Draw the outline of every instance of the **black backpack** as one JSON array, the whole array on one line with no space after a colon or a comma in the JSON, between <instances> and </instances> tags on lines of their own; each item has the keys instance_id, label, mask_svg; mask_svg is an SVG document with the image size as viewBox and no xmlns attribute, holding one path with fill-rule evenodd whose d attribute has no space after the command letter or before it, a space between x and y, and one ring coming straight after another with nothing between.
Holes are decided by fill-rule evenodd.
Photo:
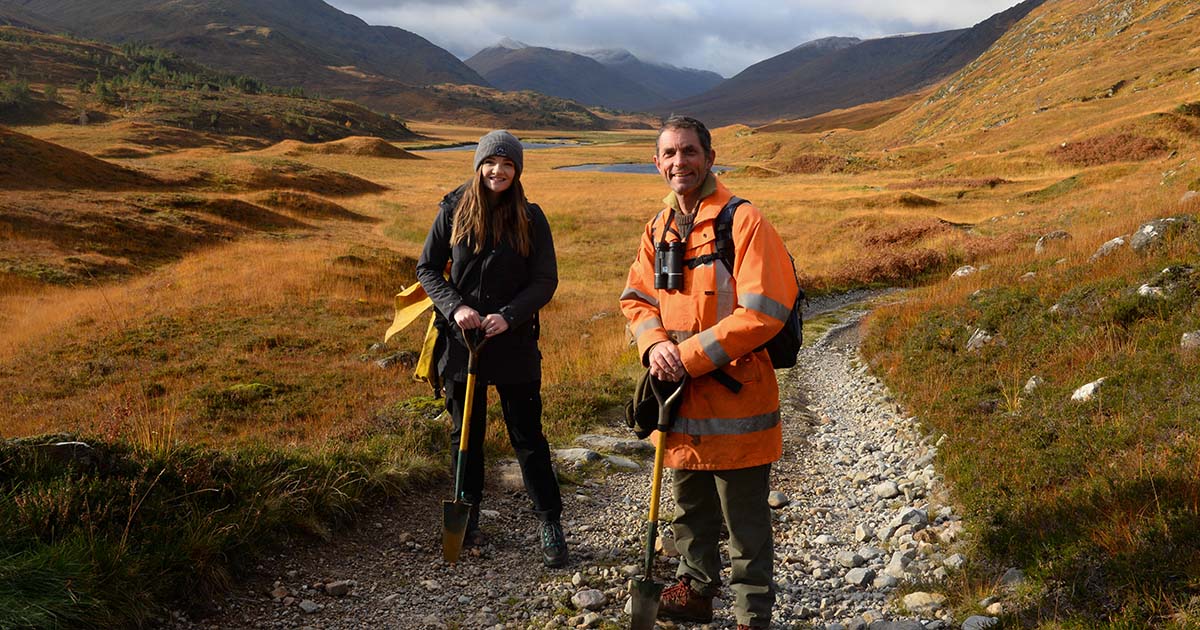
<instances>
[{"instance_id":1,"label":"black backpack","mask_svg":"<svg viewBox=\"0 0 1200 630\"><path fill-rule=\"evenodd\" d=\"M797 356L803 343L802 314L802 304L806 295L800 286L793 259L789 251L789 262L798 290L796 298L782 329L762 347L767 350L774 368L779 369L795 367L797 361ZM732 276L733 270L735 247L732 235L734 215L737 208L748 201L734 195L720 211L716 220L715 229L717 257L721 259Z\"/></svg>"}]
</instances>

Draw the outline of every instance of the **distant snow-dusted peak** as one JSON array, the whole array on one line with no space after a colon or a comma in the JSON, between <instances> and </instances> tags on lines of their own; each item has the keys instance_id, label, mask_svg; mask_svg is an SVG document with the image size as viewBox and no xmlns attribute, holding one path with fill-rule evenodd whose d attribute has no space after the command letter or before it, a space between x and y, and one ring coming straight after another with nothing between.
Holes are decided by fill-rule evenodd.
<instances>
[{"instance_id":1,"label":"distant snow-dusted peak","mask_svg":"<svg viewBox=\"0 0 1200 630\"><path fill-rule=\"evenodd\" d=\"M624 49L595 49L597 50L581 51L580 54L591 58L605 65L611 65L638 61L638 58L629 51Z\"/></svg>"},{"instance_id":2,"label":"distant snow-dusted peak","mask_svg":"<svg viewBox=\"0 0 1200 630\"><path fill-rule=\"evenodd\" d=\"M853 37L830 36L810 41L797 46L792 50L809 49L836 50L849 47L862 42L863 40Z\"/></svg>"},{"instance_id":3,"label":"distant snow-dusted peak","mask_svg":"<svg viewBox=\"0 0 1200 630\"><path fill-rule=\"evenodd\" d=\"M531 47L529 45L505 36L494 45L495 48L501 48L513 50L518 50Z\"/></svg>"}]
</instances>

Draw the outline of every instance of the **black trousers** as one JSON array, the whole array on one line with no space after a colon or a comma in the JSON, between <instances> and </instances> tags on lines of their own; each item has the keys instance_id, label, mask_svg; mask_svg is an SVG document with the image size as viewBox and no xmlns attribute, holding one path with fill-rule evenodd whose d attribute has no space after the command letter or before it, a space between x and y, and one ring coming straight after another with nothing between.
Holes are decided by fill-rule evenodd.
<instances>
[{"instance_id":1,"label":"black trousers","mask_svg":"<svg viewBox=\"0 0 1200 630\"><path fill-rule=\"evenodd\" d=\"M557 521L561 518L562 504L559 486L552 466L549 445L541 429L542 403L539 381L529 383L496 385L508 434L522 471L524 484L538 518L543 521ZM486 429L487 386L477 380L467 446L467 457L463 491L466 500L478 506L483 498L485 464L483 454L483 446ZM456 470L466 393L466 383L449 380L445 383L446 395L446 407L452 417L451 444L451 468L452 480Z\"/></svg>"}]
</instances>

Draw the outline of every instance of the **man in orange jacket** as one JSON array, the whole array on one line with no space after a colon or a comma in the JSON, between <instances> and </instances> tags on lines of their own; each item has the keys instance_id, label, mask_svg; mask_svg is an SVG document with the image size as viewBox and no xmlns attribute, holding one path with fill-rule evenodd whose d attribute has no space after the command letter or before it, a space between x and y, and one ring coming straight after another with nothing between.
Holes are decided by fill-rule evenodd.
<instances>
[{"instance_id":1,"label":"man in orange jacket","mask_svg":"<svg viewBox=\"0 0 1200 630\"><path fill-rule=\"evenodd\" d=\"M721 583L718 541L723 517L728 530L735 612L739 629L769 627L774 600L772 519L768 504L770 464L782 456L778 385L768 353L760 348L782 328L798 291L783 241L757 208L747 203L736 210L732 227L733 263L731 271L717 252L716 218L733 196L711 171L715 158L710 134L700 120L674 115L661 125L653 161L671 190L664 200L665 207L646 226L620 302L643 362L654 377L674 383L690 376L671 431L653 437L665 441L665 466L674 469L673 488L677 509L672 526L681 556L677 583L663 591L659 617L706 623L713 619L712 600ZM665 259L679 258L677 277Z\"/></svg>"}]
</instances>

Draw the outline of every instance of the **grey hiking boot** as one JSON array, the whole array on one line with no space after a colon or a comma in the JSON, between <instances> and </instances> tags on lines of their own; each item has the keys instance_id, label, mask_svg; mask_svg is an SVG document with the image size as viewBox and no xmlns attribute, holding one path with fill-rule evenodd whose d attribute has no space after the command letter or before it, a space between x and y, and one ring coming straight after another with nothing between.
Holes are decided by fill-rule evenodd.
<instances>
[{"instance_id":1,"label":"grey hiking boot","mask_svg":"<svg viewBox=\"0 0 1200 630\"><path fill-rule=\"evenodd\" d=\"M541 536L543 560L546 567L553 568L560 568L566 565L568 558L567 546L564 533L559 521L547 521L542 523L540 531Z\"/></svg>"}]
</instances>

